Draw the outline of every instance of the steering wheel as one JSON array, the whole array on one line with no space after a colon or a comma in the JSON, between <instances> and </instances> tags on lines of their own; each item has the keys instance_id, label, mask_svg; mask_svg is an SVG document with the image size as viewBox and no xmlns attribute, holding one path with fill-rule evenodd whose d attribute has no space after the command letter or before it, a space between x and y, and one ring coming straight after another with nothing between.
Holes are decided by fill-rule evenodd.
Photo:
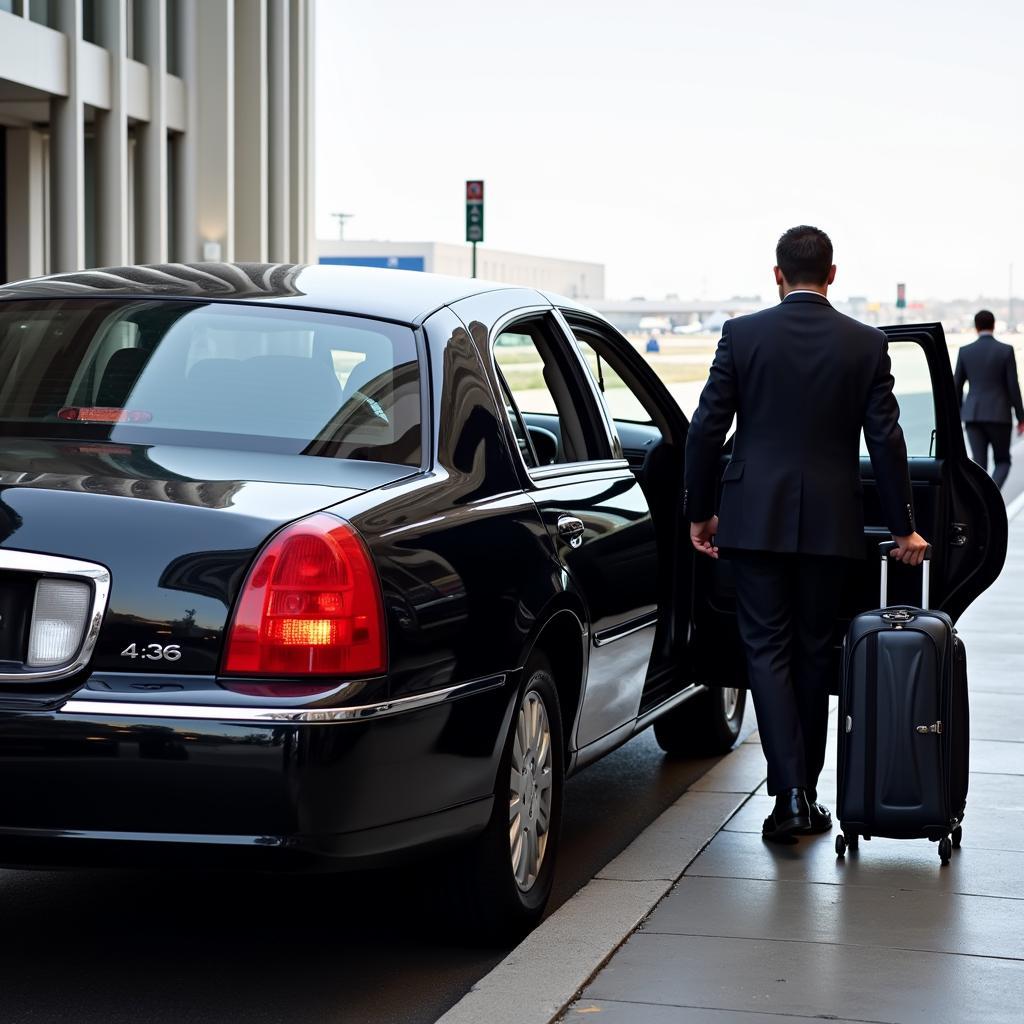
<instances>
[{"instance_id":1,"label":"steering wheel","mask_svg":"<svg viewBox=\"0 0 1024 1024\"><path fill-rule=\"evenodd\" d=\"M559 459L559 440L555 433L543 427L529 425L527 428L540 466L554 465Z\"/></svg>"}]
</instances>

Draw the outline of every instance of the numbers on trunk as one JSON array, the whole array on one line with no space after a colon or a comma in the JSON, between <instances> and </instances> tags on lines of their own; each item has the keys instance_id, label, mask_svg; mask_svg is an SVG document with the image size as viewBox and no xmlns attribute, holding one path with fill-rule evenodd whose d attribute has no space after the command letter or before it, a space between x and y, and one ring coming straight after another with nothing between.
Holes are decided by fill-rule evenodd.
<instances>
[{"instance_id":1,"label":"numbers on trunk","mask_svg":"<svg viewBox=\"0 0 1024 1024\"><path fill-rule=\"evenodd\" d=\"M162 645L157 643L145 644L132 643L121 652L121 657L135 659L140 658L144 660L163 660L173 662L181 659L181 649L179 644Z\"/></svg>"}]
</instances>

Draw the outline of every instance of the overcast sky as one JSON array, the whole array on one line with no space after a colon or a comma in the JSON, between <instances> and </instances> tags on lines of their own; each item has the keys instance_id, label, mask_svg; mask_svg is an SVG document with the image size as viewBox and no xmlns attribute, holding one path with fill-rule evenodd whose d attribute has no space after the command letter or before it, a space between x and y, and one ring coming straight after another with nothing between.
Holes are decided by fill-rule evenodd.
<instances>
[{"instance_id":1,"label":"overcast sky","mask_svg":"<svg viewBox=\"0 0 1024 1024\"><path fill-rule=\"evenodd\" d=\"M320 237L337 237L332 211L353 213L346 237L365 239L463 241L465 178L487 180L486 245L510 250L604 262L609 297L770 295L774 244L783 228L804 221L830 232L839 266L836 294L891 298L897 281L906 280L909 299L1007 294L1009 263L1016 261L1017 294L1024 294L1024 3L1015 0L860 0L854 3L746 0L489 0L317 0L317 224Z\"/></svg>"}]
</instances>

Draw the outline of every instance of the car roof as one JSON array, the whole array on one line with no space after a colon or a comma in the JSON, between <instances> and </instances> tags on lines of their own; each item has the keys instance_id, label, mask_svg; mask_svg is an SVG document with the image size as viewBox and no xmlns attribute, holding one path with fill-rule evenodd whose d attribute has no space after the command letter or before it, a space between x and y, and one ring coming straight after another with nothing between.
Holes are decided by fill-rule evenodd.
<instances>
[{"instance_id":1,"label":"car roof","mask_svg":"<svg viewBox=\"0 0 1024 1024\"><path fill-rule=\"evenodd\" d=\"M512 289L499 283L403 270L327 265L213 262L192 264L174 263L103 268L48 276L0 286L0 301L41 297L159 297L250 302L348 313L414 324L422 321L437 309L476 294Z\"/></svg>"}]
</instances>

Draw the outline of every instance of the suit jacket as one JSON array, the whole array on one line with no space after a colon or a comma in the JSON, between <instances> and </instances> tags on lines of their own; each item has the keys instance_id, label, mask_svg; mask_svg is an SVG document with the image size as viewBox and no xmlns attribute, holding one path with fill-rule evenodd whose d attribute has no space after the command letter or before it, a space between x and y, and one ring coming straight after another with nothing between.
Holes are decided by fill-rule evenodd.
<instances>
[{"instance_id":1,"label":"suit jacket","mask_svg":"<svg viewBox=\"0 0 1024 1024\"><path fill-rule=\"evenodd\" d=\"M961 417L965 423L976 422L1012 423L1011 406L1019 422L1024 420L1024 410L1018 376L1014 350L1010 345L998 341L990 334L981 334L977 340L960 349L955 370L955 381L961 408ZM965 399L963 393L965 383L969 383L969 390Z\"/></svg>"},{"instance_id":2,"label":"suit jacket","mask_svg":"<svg viewBox=\"0 0 1024 1024\"><path fill-rule=\"evenodd\" d=\"M885 334L837 312L825 297L805 291L788 295L778 306L726 322L705 389L689 428L685 457L685 509L690 522L704 521L713 515L722 447L735 415L737 424L734 449L723 476L717 543L722 548L863 558L864 554L862 489L860 477L860 431L864 430L888 528L896 535L907 535L915 529L906 447L900 424Z\"/></svg>"}]
</instances>

